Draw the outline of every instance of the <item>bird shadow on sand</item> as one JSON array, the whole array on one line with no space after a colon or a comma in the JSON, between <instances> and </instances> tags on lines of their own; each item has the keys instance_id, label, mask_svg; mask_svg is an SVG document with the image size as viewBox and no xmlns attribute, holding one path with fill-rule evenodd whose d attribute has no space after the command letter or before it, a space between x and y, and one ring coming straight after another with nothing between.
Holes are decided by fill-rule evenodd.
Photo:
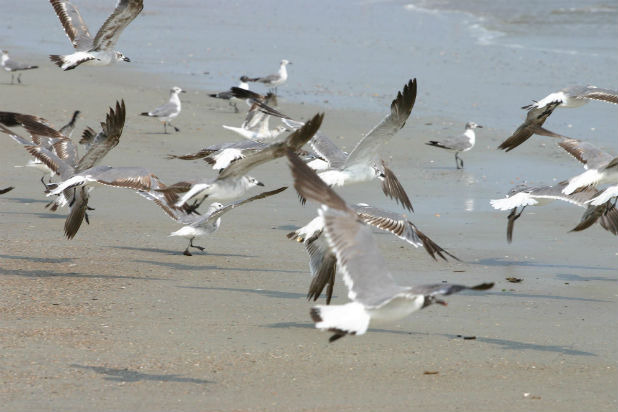
<instances>
[{"instance_id":1,"label":"bird shadow on sand","mask_svg":"<svg viewBox=\"0 0 618 412\"><path fill-rule=\"evenodd\" d=\"M93 274L89 274L74 272L53 272L49 270L34 270L12 269L7 269L0 267L0 275L13 276L18 276L32 278L73 278L96 279L119 279L142 280L165 280L160 278L131 276L115 275Z\"/></svg>"},{"instance_id":2,"label":"bird shadow on sand","mask_svg":"<svg viewBox=\"0 0 618 412\"><path fill-rule=\"evenodd\" d=\"M570 301L589 302L596 302L603 303L601 302L609 303L610 301L600 299L566 296L553 295L541 294L535 294L514 292L505 290L501 292L499 291L491 292L493 291L486 291L481 294L487 296L491 295L495 296L504 297L525 298L530 299L539 299L562 300Z\"/></svg>"},{"instance_id":3,"label":"bird shadow on sand","mask_svg":"<svg viewBox=\"0 0 618 412\"><path fill-rule=\"evenodd\" d=\"M316 329L314 323L285 322L274 323L261 326L265 327L279 329L297 328L304 329ZM397 330L377 328L369 328L367 333L383 333L401 335L413 335L424 336L429 334L421 332L408 331L402 330Z\"/></svg>"},{"instance_id":4,"label":"bird shadow on sand","mask_svg":"<svg viewBox=\"0 0 618 412\"><path fill-rule=\"evenodd\" d=\"M172 262L165 262L135 259L134 262L152 264L152 265L166 267L177 270L190 270L194 271L207 270L230 271L247 272L254 272L252 273L261 272L284 273L304 273L301 271L272 269L266 268L258 268L250 267L246 268L240 267L224 267L213 265L195 265Z\"/></svg>"},{"instance_id":5,"label":"bird shadow on sand","mask_svg":"<svg viewBox=\"0 0 618 412\"><path fill-rule=\"evenodd\" d=\"M277 291L260 289L231 288L219 287L188 286L177 286L180 288L190 289L213 290L246 293L256 294L262 296L279 299L306 299L306 295L299 293Z\"/></svg>"},{"instance_id":6,"label":"bird shadow on sand","mask_svg":"<svg viewBox=\"0 0 618 412\"><path fill-rule=\"evenodd\" d=\"M42 263L68 263L74 261L74 258L56 258L42 257L24 256L12 255L0 254L0 258L3 259L22 260L26 260L31 262Z\"/></svg>"},{"instance_id":7,"label":"bird shadow on sand","mask_svg":"<svg viewBox=\"0 0 618 412\"><path fill-rule=\"evenodd\" d=\"M105 375L104 380L120 382L139 382L144 381L167 382L184 383L203 384L214 383L214 381L187 377L177 374L150 374L136 371L125 368L110 368L106 367L71 364L70 367L78 369L90 370L98 374Z\"/></svg>"},{"instance_id":8,"label":"bird shadow on sand","mask_svg":"<svg viewBox=\"0 0 618 412\"><path fill-rule=\"evenodd\" d=\"M617 269L615 268L593 266L571 265L566 264L546 263L526 261L510 260L499 258L487 258L485 259L481 259L477 261L465 262L469 264L487 266L502 266L506 267L513 266L536 267L541 268L555 268L587 270L604 270L613 271Z\"/></svg>"},{"instance_id":9,"label":"bird shadow on sand","mask_svg":"<svg viewBox=\"0 0 618 412\"><path fill-rule=\"evenodd\" d=\"M18 203L28 204L31 203L45 203L45 204L49 203L49 198L48 200L42 199L25 198L19 197L5 197L4 199Z\"/></svg>"},{"instance_id":10,"label":"bird shadow on sand","mask_svg":"<svg viewBox=\"0 0 618 412\"><path fill-rule=\"evenodd\" d=\"M127 246L106 246L112 248L126 250L146 252L156 253L168 255L183 256L182 251L176 250L165 249L155 248L135 247ZM192 257L203 256L235 257L250 258L257 257L252 255L239 254L221 253L195 252ZM189 258L188 256L183 258Z\"/></svg>"},{"instance_id":11,"label":"bird shadow on sand","mask_svg":"<svg viewBox=\"0 0 618 412\"><path fill-rule=\"evenodd\" d=\"M475 339L469 342L480 342L488 344L500 346L504 349L511 350L522 351L529 350L545 352L552 352L566 355L581 356L598 356L597 354L589 352L573 349L563 345L546 345L522 342L511 340L499 339L495 338L475 337ZM442 334L442 335L452 339L462 340L461 335Z\"/></svg>"}]
</instances>

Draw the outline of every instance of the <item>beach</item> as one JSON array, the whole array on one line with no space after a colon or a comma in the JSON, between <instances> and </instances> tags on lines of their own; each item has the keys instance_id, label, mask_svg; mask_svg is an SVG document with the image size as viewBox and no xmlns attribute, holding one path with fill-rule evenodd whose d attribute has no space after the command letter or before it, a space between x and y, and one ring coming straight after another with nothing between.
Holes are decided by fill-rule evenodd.
<instances>
[{"instance_id":1,"label":"beach","mask_svg":"<svg viewBox=\"0 0 618 412\"><path fill-rule=\"evenodd\" d=\"M465 87L465 75L440 85L411 68L372 82L367 74L360 93L339 95L347 86L328 83L329 92L303 95L292 78L299 65L290 67L290 90L281 85L278 110L303 121L322 111L325 115L322 131L347 151L388 112L390 102L409 79L417 76L420 94L406 126L384 147L383 155L409 194L415 210L409 217L422 232L461 260L433 261L428 254L381 232L374 235L393 275L401 284L495 282L488 292L468 292L446 297L449 306L433 305L394 324L372 326L364 336L350 336L328 344L329 334L315 329L306 295L310 280L307 254L302 245L287 239L285 234L302 226L316 215L317 204L300 205L284 158L260 166L251 173L270 189L289 186L282 194L246 205L225 215L218 233L195 241L207 250L184 257L185 240L167 236L180 227L156 206L129 190L100 187L91 192L89 220L70 241L62 233L67 210L49 211L38 171L13 166L27 163L28 153L6 135L0 157L0 187L16 187L0 197L0 411L49 410L76 411L275 411L470 411L615 411L618 403L616 307L618 292L618 250L615 237L596 225L583 232L569 233L585 210L565 203L527 209L515 226L513 244L506 243L506 213L493 210L488 200L501 198L517 183L554 184L583 170L548 138L537 136L508 154L495 149L525 117L519 106L552 90L538 90L539 78L525 84L515 97L488 93L502 77L500 63L480 97L467 99L457 91L455 101L442 104L450 86ZM9 75L0 72L1 110L40 115L58 127L67 122L74 110L82 111L73 139L87 126L97 129L116 100L124 99L128 115L119 145L103 160L105 165L147 167L165 183L216 175L203 161L168 160L166 155L191 153L211 144L241 139L220 125L240 126L246 105L239 102L240 114L207 94L236 81L233 76L214 82L219 72L144 70L137 50L134 63L60 72L37 47L61 50L53 39L13 54L41 68L23 74L23 85L9 85ZM557 131L576 131L615 154L615 107L592 102L587 108L555 112ZM461 155L466 168L456 171L453 153L426 146L426 141L458 134L470 119L481 123L475 148ZM181 131L165 135L160 121L138 115L165 102L172 86L183 87L182 112L173 122ZM349 202L363 202L403 213L375 182L336 189ZM338 276L332 304L347 303L347 289ZM120 41L131 51L130 33L138 32L139 16ZM569 82L583 62L569 67ZM305 84L319 90L318 84L308 77ZM57 20L51 20L52 31L60 31ZM596 65L590 75L604 72ZM267 26L278 34L285 29Z\"/></svg>"}]
</instances>

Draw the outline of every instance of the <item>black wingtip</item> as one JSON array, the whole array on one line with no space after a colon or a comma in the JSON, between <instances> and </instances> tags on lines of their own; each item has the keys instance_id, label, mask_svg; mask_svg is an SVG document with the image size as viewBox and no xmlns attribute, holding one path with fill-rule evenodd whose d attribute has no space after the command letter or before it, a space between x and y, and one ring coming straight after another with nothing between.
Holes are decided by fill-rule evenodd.
<instances>
[{"instance_id":1,"label":"black wingtip","mask_svg":"<svg viewBox=\"0 0 618 412\"><path fill-rule=\"evenodd\" d=\"M487 282L474 286L470 287L467 289L474 290L487 290L493 288L494 284L494 282Z\"/></svg>"},{"instance_id":2,"label":"black wingtip","mask_svg":"<svg viewBox=\"0 0 618 412\"><path fill-rule=\"evenodd\" d=\"M320 313L320 309L317 307L312 307L310 311L310 315L312 319L315 323L322 322L323 319L321 318Z\"/></svg>"}]
</instances>

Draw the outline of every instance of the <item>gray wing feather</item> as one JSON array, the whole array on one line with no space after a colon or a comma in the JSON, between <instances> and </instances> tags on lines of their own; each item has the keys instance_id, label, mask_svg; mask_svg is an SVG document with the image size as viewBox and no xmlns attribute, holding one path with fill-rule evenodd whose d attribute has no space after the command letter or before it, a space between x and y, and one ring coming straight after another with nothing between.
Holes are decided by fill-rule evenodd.
<instances>
[{"instance_id":1,"label":"gray wing feather","mask_svg":"<svg viewBox=\"0 0 618 412\"><path fill-rule=\"evenodd\" d=\"M384 144L404 126L411 112L415 102L417 91L417 87L416 78L408 82L393 101L391 105L391 112L362 139L351 152L345 163L346 166L357 163L366 163L372 161L377 155L379 148Z\"/></svg>"},{"instance_id":2,"label":"gray wing feather","mask_svg":"<svg viewBox=\"0 0 618 412\"><path fill-rule=\"evenodd\" d=\"M77 8L67 0L49 0L54 9L66 33L75 49L81 51L91 49L93 41L88 29Z\"/></svg>"},{"instance_id":3,"label":"gray wing feather","mask_svg":"<svg viewBox=\"0 0 618 412\"><path fill-rule=\"evenodd\" d=\"M119 1L115 9L98 31L93 42L93 48L96 50L106 50L111 48L114 46L123 30L132 22L143 9L143 0L119 0Z\"/></svg>"},{"instance_id":4,"label":"gray wing feather","mask_svg":"<svg viewBox=\"0 0 618 412\"><path fill-rule=\"evenodd\" d=\"M77 168L80 171L92 168L112 149L117 145L122 134L126 116L126 109L123 99L120 103L116 101L116 108L111 108L106 117L106 121L101 123L102 130L89 142L89 149L79 161Z\"/></svg>"},{"instance_id":5,"label":"gray wing feather","mask_svg":"<svg viewBox=\"0 0 618 412\"><path fill-rule=\"evenodd\" d=\"M376 307L389 300L394 296L405 291L406 288L399 286L388 271L386 263L380 254L370 229L358 221L356 215L328 208L324 208L319 210L324 218L325 226L324 230L329 244L336 255L339 269L349 290L348 297L352 300L359 302L368 307Z\"/></svg>"},{"instance_id":6,"label":"gray wing feather","mask_svg":"<svg viewBox=\"0 0 618 412\"><path fill-rule=\"evenodd\" d=\"M606 165L614 158L610 154L601 150L596 146L589 142L579 140L570 138L564 138L557 144L588 168L598 168Z\"/></svg>"}]
</instances>

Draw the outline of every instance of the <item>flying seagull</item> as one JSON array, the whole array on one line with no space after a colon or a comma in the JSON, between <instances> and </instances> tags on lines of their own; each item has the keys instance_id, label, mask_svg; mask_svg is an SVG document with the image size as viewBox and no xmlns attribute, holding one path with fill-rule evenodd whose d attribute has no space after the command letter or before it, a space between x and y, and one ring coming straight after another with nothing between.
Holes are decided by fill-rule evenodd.
<instances>
[{"instance_id":1,"label":"flying seagull","mask_svg":"<svg viewBox=\"0 0 618 412\"><path fill-rule=\"evenodd\" d=\"M382 180L382 189L385 195L393 199L407 209L413 211L412 204L405 190L392 170L386 166L385 162L378 160L379 151L405 124L411 113L417 94L417 83L415 78L407 82L391 103L390 112L360 140L349 154L340 149L330 138L318 132L310 142L310 146L322 161L312 163L311 167L319 168L318 175L330 186L338 186L369 181L377 179ZM284 117L283 121L289 128L295 128L303 124Z\"/></svg>"},{"instance_id":2,"label":"flying seagull","mask_svg":"<svg viewBox=\"0 0 618 412\"><path fill-rule=\"evenodd\" d=\"M458 136L439 140L433 140L426 143L428 145L454 151L457 169L462 169L464 165L463 160L459 157L459 153L467 151L473 148L475 144L475 133L474 129L484 127L473 122L468 122L465 126L465 132Z\"/></svg>"},{"instance_id":3,"label":"flying seagull","mask_svg":"<svg viewBox=\"0 0 618 412\"><path fill-rule=\"evenodd\" d=\"M581 188L592 185L593 186L604 183L613 184L618 184L618 157L612 155L600 149L591 143L569 138L564 138L558 144L571 155L583 164L586 170L585 172L570 179L568 185L562 190L566 194L570 194Z\"/></svg>"},{"instance_id":4,"label":"flying seagull","mask_svg":"<svg viewBox=\"0 0 618 412\"><path fill-rule=\"evenodd\" d=\"M542 127L549 116L560 103L560 101L553 101L540 108L532 107L528 110L525 121L517 128L515 132L497 147L507 152L512 150L526 141L534 134L551 137L560 138L564 138L565 136L552 132Z\"/></svg>"},{"instance_id":5,"label":"flying seagull","mask_svg":"<svg viewBox=\"0 0 618 412\"><path fill-rule=\"evenodd\" d=\"M14 80L15 72L18 72L26 70L35 69L39 67L36 65L31 65L20 63L14 60L9 57L8 51L2 49L2 54L0 64L4 70L11 73L11 84L14 84ZM21 85L21 73L18 73L17 78L17 82Z\"/></svg>"},{"instance_id":6,"label":"flying seagull","mask_svg":"<svg viewBox=\"0 0 618 412\"><path fill-rule=\"evenodd\" d=\"M287 234L288 238L304 244L310 258L309 264L312 278L307 298L316 301L326 286L326 305L330 304L332 296L337 265L336 257L324 234L324 220L322 216L317 216L305 226ZM393 212L363 204L347 205L356 212L360 221L370 226L383 230L396 236L417 248L422 246L435 261L437 256L445 260L447 255L459 261L459 259L442 248L422 232L409 220L407 215Z\"/></svg>"},{"instance_id":7,"label":"flying seagull","mask_svg":"<svg viewBox=\"0 0 618 412\"><path fill-rule=\"evenodd\" d=\"M540 185L538 186L529 186L525 184L518 185L511 189L505 198L501 199L494 199L489 202L494 209L505 211L510 210L507 220L507 242L512 243L513 232L515 221L521 216L526 207L531 206L544 206L556 200L563 201L580 207L587 208L582 221L573 231L580 231L590 226L600 218L599 224L605 229L613 233L613 228L618 222L614 216L614 212L604 209L596 209L595 213L598 212L594 221L591 214L596 206L587 206L588 202L598 196L599 191L591 187L587 187L574 193L568 195L563 193L563 189L567 186L568 182L561 182L553 186Z\"/></svg>"},{"instance_id":8,"label":"flying seagull","mask_svg":"<svg viewBox=\"0 0 618 412\"><path fill-rule=\"evenodd\" d=\"M323 119L323 114L317 114L301 128L292 133L283 140L267 145L262 149L232 163L220 172L216 177L187 182L186 180L169 186L163 191L173 191L177 193L183 193L179 200L174 206L181 207L194 199L191 209L195 210L207 198L211 200L222 200L233 199L243 195L249 189L257 185L263 186L264 184L245 174L253 168L268 161L284 156L286 147L295 151L301 148L318 131Z\"/></svg>"},{"instance_id":9,"label":"flying seagull","mask_svg":"<svg viewBox=\"0 0 618 412\"><path fill-rule=\"evenodd\" d=\"M536 108L544 108L558 101L558 107L575 108L582 106L592 100L602 101L614 104L618 104L618 91L609 89L600 88L592 85L584 86L580 86L576 85L565 88L557 92L551 93L539 101L532 101L534 102L521 108L529 110Z\"/></svg>"},{"instance_id":10,"label":"flying seagull","mask_svg":"<svg viewBox=\"0 0 618 412\"><path fill-rule=\"evenodd\" d=\"M77 50L73 54L65 55L50 55L50 59L59 67L66 71L75 68L81 64L94 65L106 65L122 61L130 62L130 59L120 52L113 50L118 39L122 32L137 16L143 10L143 0L119 0L115 9L100 28L93 39L77 8L67 0L49 0L59 18L62 25L73 46Z\"/></svg>"},{"instance_id":11,"label":"flying seagull","mask_svg":"<svg viewBox=\"0 0 618 412\"><path fill-rule=\"evenodd\" d=\"M486 290L493 287L493 283L485 283L470 287L445 283L432 285L402 286L396 283L388 269L385 260L379 252L370 228L360 221L356 212L348 206L344 200L321 180L314 171L292 152L288 150L287 154L296 189L303 197L322 203L318 213L324 220L324 229L327 241L335 254L339 270L349 291L348 298L352 301L344 305L318 305L311 308L310 314L318 329L334 332L328 342L332 342L348 334L361 335L365 333L371 321L394 321L405 317L434 303L446 305L444 301L439 299L439 295L449 295L466 289L477 290Z\"/></svg>"},{"instance_id":12,"label":"flying seagull","mask_svg":"<svg viewBox=\"0 0 618 412\"><path fill-rule=\"evenodd\" d=\"M168 135L167 128L168 123L177 133L181 130L171 124L171 119L177 117L181 111L181 104L179 96L179 93L186 93L186 91L178 87L173 87L170 91L170 96L168 102L149 112L142 112L141 115L144 116L159 118L163 122L164 128L164 133Z\"/></svg>"},{"instance_id":13,"label":"flying seagull","mask_svg":"<svg viewBox=\"0 0 618 412\"><path fill-rule=\"evenodd\" d=\"M189 243L183 254L191 257L190 248L194 248L203 251L204 247L192 244L195 238L211 234L217 231L221 222L221 216L235 208L256 200L265 198L280 193L288 187L282 187L278 189L266 192L226 205L216 202L211 204L205 214L201 215L187 213L182 210L170 208L168 204L168 200L164 198L162 192L150 191L139 191L142 196L156 203L170 218L179 223L184 225L182 228L169 235L183 237L189 240Z\"/></svg>"}]
</instances>

